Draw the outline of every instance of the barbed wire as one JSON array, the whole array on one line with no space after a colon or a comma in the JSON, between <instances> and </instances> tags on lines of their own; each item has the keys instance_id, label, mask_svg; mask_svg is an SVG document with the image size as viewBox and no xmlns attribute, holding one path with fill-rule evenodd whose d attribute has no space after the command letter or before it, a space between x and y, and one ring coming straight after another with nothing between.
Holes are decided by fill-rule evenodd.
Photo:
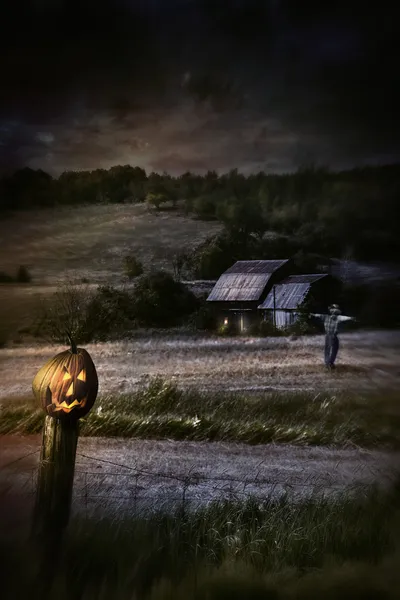
<instances>
[{"instance_id":1,"label":"barbed wire","mask_svg":"<svg viewBox=\"0 0 400 600\"><path fill-rule=\"evenodd\" d=\"M1 469L5 469L18 462L24 460L24 459L40 452L41 448L39 448L27 454L9 462L4 465L1 465ZM35 468L37 467L32 467Z\"/></svg>"},{"instance_id":2,"label":"barbed wire","mask_svg":"<svg viewBox=\"0 0 400 600\"><path fill-rule=\"evenodd\" d=\"M252 497L259 501L266 500L291 492L319 492L323 495L334 490L358 491L369 488L371 483L361 481L350 484L332 482L332 475L313 472L296 481L280 480L275 477L262 477L261 468L267 459L263 459L256 465L251 477L236 477L228 474L208 475L196 472L193 467L183 474L175 474L162 471L153 471L77 452L78 459L85 459L98 464L105 464L118 469L99 472L79 467L75 469L74 502L79 504L83 498L85 514L100 509L105 512L122 513L125 509L136 514L144 510L151 512L162 510L166 506L179 505L183 513L190 504L204 505L219 499L237 501ZM21 481L22 473L18 473L18 481L15 481L15 473L10 474L14 477L14 484L9 485L9 489L18 487L21 494L21 488L31 488L26 494L32 497L35 493L38 470L38 464L33 467L25 470L27 477L24 485ZM36 450L8 463L3 467L12 465L40 451ZM168 485L163 488L153 482L157 480L175 482L179 485ZM339 467L340 460L335 466L335 470ZM121 478L127 479L124 485ZM139 503L143 507L138 510Z\"/></svg>"}]
</instances>

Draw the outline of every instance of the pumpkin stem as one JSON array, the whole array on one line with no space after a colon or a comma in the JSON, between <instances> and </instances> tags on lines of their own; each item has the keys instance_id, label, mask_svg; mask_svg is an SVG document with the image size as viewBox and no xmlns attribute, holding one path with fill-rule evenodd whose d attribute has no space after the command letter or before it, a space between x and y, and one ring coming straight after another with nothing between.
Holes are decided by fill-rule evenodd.
<instances>
[{"instance_id":1,"label":"pumpkin stem","mask_svg":"<svg viewBox=\"0 0 400 600\"><path fill-rule=\"evenodd\" d=\"M67 335L67 336L69 340L71 348L71 353L76 354L77 354L77 346L75 341L68 332Z\"/></svg>"}]
</instances>

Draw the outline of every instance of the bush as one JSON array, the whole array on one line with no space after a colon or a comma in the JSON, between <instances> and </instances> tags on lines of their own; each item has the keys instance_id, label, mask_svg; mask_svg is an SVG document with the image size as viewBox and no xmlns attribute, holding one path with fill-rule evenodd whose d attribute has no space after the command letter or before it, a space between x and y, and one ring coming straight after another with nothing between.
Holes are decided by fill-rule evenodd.
<instances>
[{"instance_id":1,"label":"bush","mask_svg":"<svg viewBox=\"0 0 400 600\"><path fill-rule=\"evenodd\" d=\"M124 269L125 273L129 279L132 279L139 276L139 275L143 274L143 265L135 256L129 255L124 258Z\"/></svg>"},{"instance_id":2,"label":"bush","mask_svg":"<svg viewBox=\"0 0 400 600\"><path fill-rule=\"evenodd\" d=\"M132 297L127 292L115 289L111 286L100 286L96 293L88 304L83 325L86 333L85 343L94 339L104 341L124 332L131 330L136 326Z\"/></svg>"},{"instance_id":3,"label":"bush","mask_svg":"<svg viewBox=\"0 0 400 600\"><path fill-rule=\"evenodd\" d=\"M135 326L134 315L132 308L132 301L128 293L106 286L99 287L95 293L82 286L67 284L58 290L52 299L45 304L36 322L33 334L56 343L68 343L70 336L77 344L88 343L94 340L104 340Z\"/></svg>"},{"instance_id":4,"label":"bush","mask_svg":"<svg viewBox=\"0 0 400 600\"><path fill-rule=\"evenodd\" d=\"M215 331L217 328L217 318L214 311L212 309L207 303L203 303L199 309L190 315L187 322L190 327L197 330L208 331Z\"/></svg>"},{"instance_id":5,"label":"bush","mask_svg":"<svg viewBox=\"0 0 400 600\"><path fill-rule=\"evenodd\" d=\"M16 277L16 281L20 283L29 283L32 279L31 275L28 270L25 266L21 265L18 270L17 273Z\"/></svg>"},{"instance_id":6,"label":"bush","mask_svg":"<svg viewBox=\"0 0 400 600\"><path fill-rule=\"evenodd\" d=\"M218 335L225 336L233 336L239 333L238 328L233 321L229 321L228 324L223 324L218 327L217 331Z\"/></svg>"},{"instance_id":7,"label":"bush","mask_svg":"<svg viewBox=\"0 0 400 600\"><path fill-rule=\"evenodd\" d=\"M2 271L0 271L0 283L12 283L14 282L14 278L6 273Z\"/></svg>"},{"instance_id":8,"label":"bush","mask_svg":"<svg viewBox=\"0 0 400 600\"><path fill-rule=\"evenodd\" d=\"M249 329L250 336L251 335L265 337L273 337L277 336L282 335L282 330L276 328L271 320L267 319L268 320L261 320L252 324Z\"/></svg>"},{"instance_id":9,"label":"bush","mask_svg":"<svg viewBox=\"0 0 400 600\"><path fill-rule=\"evenodd\" d=\"M133 309L137 322L144 326L158 326L165 327L178 324L182 322L183 318L194 312L198 308L199 302L193 293L183 284L174 280L174 278L167 272L159 271L142 277L136 284L133 302Z\"/></svg>"}]
</instances>

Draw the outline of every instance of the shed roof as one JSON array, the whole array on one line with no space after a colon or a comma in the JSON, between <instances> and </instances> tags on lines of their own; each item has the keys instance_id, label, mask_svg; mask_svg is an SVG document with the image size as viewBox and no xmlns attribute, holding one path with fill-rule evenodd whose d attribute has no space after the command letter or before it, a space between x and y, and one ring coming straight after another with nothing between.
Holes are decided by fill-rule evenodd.
<instances>
[{"instance_id":1,"label":"shed roof","mask_svg":"<svg viewBox=\"0 0 400 600\"><path fill-rule=\"evenodd\" d=\"M236 273L244 274L249 273L264 273L271 274L286 263L287 263L289 259L284 259L280 260L245 260L237 261L229 268L222 275Z\"/></svg>"},{"instance_id":2,"label":"shed roof","mask_svg":"<svg viewBox=\"0 0 400 600\"><path fill-rule=\"evenodd\" d=\"M238 261L231 267L221 275L206 301L218 301L222 302L237 301L259 301L273 272L285 264L288 261L287 260L243 261Z\"/></svg>"},{"instance_id":3,"label":"shed roof","mask_svg":"<svg viewBox=\"0 0 400 600\"><path fill-rule=\"evenodd\" d=\"M303 303L311 288L312 284L319 280L328 276L325 274L313 274L309 275L294 275L287 278L281 283L275 286L275 309L280 310L294 310ZM272 310L274 309L274 294L272 290L265 300L258 308Z\"/></svg>"}]
</instances>

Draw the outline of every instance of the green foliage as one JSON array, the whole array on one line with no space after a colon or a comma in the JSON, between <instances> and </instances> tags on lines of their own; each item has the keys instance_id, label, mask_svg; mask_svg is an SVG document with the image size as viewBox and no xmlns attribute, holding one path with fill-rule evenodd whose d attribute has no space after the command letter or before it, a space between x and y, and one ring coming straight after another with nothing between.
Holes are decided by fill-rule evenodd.
<instances>
[{"instance_id":1,"label":"green foliage","mask_svg":"<svg viewBox=\"0 0 400 600\"><path fill-rule=\"evenodd\" d=\"M16 282L21 283L27 283L31 282L32 278L31 275L28 270L25 266L21 265L18 269L16 277Z\"/></svg>"},{"instance_id":2,"label":"green foliage","mask_svg":"<svg viewBox=\"0 0 400 600\"><path fill-rule=\"evenodd\" d=\"M15 281L13 277L5 272L1 271L0 272L0 284L3 283L14 283L14 281Z\"/></svg>"},{"instance_id":3,"label":"green foliage","mask_svg":"<svg viewBox=\"0 0 400 600\"><path fill-rule=\"evenodd\" d=\"M192 210L195 215L199 218L205 220L213 220L216 216L216 199L215 195L210 194L206 195L202 195L195 199L192 205Z\"/></svg>"},{"instance_id":4,"label":"green foliage","mask_svg":"<svg viewBox=\"0 0 400 600\"><path fill-rule=\"evenodd\" d=\"M69 283L59 287L55 295L42 306L34 327L33 334L52 342L68 344L69 337L73 339L77 344L90 342L96 340L105 340L119 335L128 328L132 329L135 324L131 298L126 292L114 289L110 286L100 286L94 293L86 286Z\"/></svg>"},{"instance_id":5,"label":"green foliage","mask_svg":"<svg viewBox=\"0 0 400 600\"><path fill-rule=\"evenodd\" d=\"M174 277L176 280L180 280L184 271L188 264L189 258L189 253L184 251L176 252L172 258L172 265Z\"/></svg>"},{"instance_id":6,"label":"green foliage","mask_svg":"<svg viewBox=\"0 0 400 600\"><path fill-rule=\"evenodd\" d=\"M260 173L246 177L235 169L223 175L210 171L203 176L187 173L176 178L167 174L151 173L147 176L142 168L123 165L108 169L64 173L56 180L42 170L22 169L0 180L0 212L43 206L70 205L104 202L142 202L146 199L149 205L157 210L168 201L175 206L181 198L184 203L184 210L202 219L220 219L230 233L241 239L241 250L246 252L252 236L261 239L266 232L273 230L296 238L302 248L309 252L340 256L351 239L355 259L392 259L400 255L400 240L397 223L398 201L400 189L400 165L394 165L356 169L334 173L324 168L308 167L291 174L271 175Z\"/></svg>"},{"instance_id":7,"label":"green foliage","mask_svg":"<svg viewBox=\"0 0 400 600\"><path fill-rule=\"evenodd\" d=\"M195 311L198 306L198 300L191 291L183 284L174 280L172 276L166 272L160 271L141 277L136 284L133 301L133 308L136 320L140 325L147 326L158 326L165 327L180 323L182 319Z\"/></svg>"},{"instance_id":8,"label":"green foliage","mask_svg":"<svg viewBox=\"0 0 400 600\"><path fill-rule=\"evenodd\" d=\"M283 335L283 331L280 329L275 327L270 317L265 319L261 319L251 325L249 333L251 335L263 337L275 337Z\"/></svg>"},{"instance_id":9,"label":"green foliage","mask_svg":"<svg viewBox=\"0 0 400 600\"><path fill-rule=\"evenodd\" d=\"M143 272L143 265L135 256L129 255L124 258L124 271L128 278L129 279L133 279L144 273Z\"/></svg>"},{"instance_id":10,"label":"green foliage","mask_svg":"<svg viewBox=\"0 0 400 600\"><path fill-rule=\"evenodd\" d=\"M168 201L168 199L166 195L161 193L157 193L149 192L146 196L145 200L149 207L151 207L158 211L160 208L161 204L162 204Z\"/></svg>"},{"instance_id":11,"label":"green foliage","mask_svg":"<svg viewBox=\"0 0 400 600\"><path fill-rule=\"evenodd\" d=\"M398 409L398 393L355 393L265 392L256 394L214 392L210 393L201 393L195 390L182 391L172 382L155 376L133 394L103 396L98 398L97 405L102 407L101 413L91 412L81 424L81 434L87 436L140 438L145 439L182 439L202 441L217 440L250 444L283 443L314 446L327 445L342 447L351 444L367 448L373 448L380 444L388 449L400 450L400 417ZM16 402L5 404L2 408L0 434L26 434L40 431L42 422L37 420L37 410L31 401L20 404Z\"/></svg>"},{"instance_id":12,"label":"green foliage","mask_svg":"<svg viewBox=\"0 0 400 600\"><path fill-rule=\"evenodd\" d=\"M218 326L217 330L217 334L220 336L233 336L237 334L238 334L238 327L231 321L233 320L229 320L227 324L223 323Z\"/></svg>"},{"instance_id":13,"label":"green foliage","mask_svg":"<svg viewBox=\"0 0 400 600\"><path fill-rule=\"evenodd\" d=\"M251 497L245 501L219 500L195 511L156 512L147 518L136 516L124 520L104 519L100 521L76 518L71 522L52 589L46 596L49 600L79 598L129 600L136 598L147 600L243 600L305 600L325 598L332 600L355 600L379 598L394 600L398 597L399 574L398 513L398 491L380 492L372 488L358 494L339 493L334 496L313 495L293 501L290 492L278 498L267 494L262 501ZM3 568L2 588L4 600L27 597L38 585L39 555L32 541L1 538L0 555Z\"/></svg>"},{"instance_id":14,"label":"green foliage","mask_svg":"<svg viewBox=\"0 0 400 600\"><path fill-rule=\"evenodd\" d=\"M100 286L90 300L88 304L82 325L83 330L85 333L85 342L96 340L100 340L104 341L118 337L126 332L131 330L136 326L135 313L133 307L133 302L130 294L122 290L118 290L110 286Z\"/></svg>"},{"instance_id":15,"label":"green foliage","mask_svg":"<svg viewBox=\"0 0 400 600\"><path fill-rule=\"evenodd\" d=\"M218 318L215 312L211 306L204 299L198 309L189 316L186 323L191 329L203 331L215 331L217 328Z\"/></svg>"}]
</instances>

